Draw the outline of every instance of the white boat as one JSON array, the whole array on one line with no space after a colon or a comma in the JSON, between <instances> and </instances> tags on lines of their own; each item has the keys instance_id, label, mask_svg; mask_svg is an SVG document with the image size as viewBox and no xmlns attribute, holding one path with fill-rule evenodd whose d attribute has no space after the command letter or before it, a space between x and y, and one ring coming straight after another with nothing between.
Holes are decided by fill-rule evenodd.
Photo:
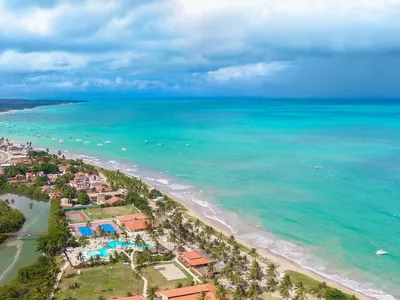
<instances>
[{"instance_id":1,"label":"white boat","mask_svg":"<svg viewBox=\"0 0 400 300\"><path fill-rule=\"evenodd\" d=\"M160 143L159 142L158 146L162 146L164 144Z\"/></svg>"},{"instance_id":2,"label":"white boat","mask_svg":"<svg viewBox=\"0 0 400 300\"><path fill-rule=\"evenodd\" d=\"M383 250L377 250L376 253L378 255L384 255L389 253Z\"/></svg>"},{"instance_id":3,"label":"white boat","mask_svg":"<svg viewBox=\"0 0 400 300\"><path fill-rule=\"evenodd\" d=\"M76 142L81 142L83 140L79 139L76 139Z\"/></svg>"},{"instance_id":4,"label":"white boat","mask_svg":"<svg viewBox=\"0 0 400 300\"><path fill-rule=\"evenodd\" d=\"M100 147L104 145L100 143L98 143L98 144L96 145Z\"/></svg>"},{"instance_id":5,"label":"white boat","mask_svg":"<svg viewBox=\"0 0 400 300\"><path fill-rule=\"evenodd\" d=\"M128 149L124 148L121 148L121 151L126 151Z\"/></svg>"},{"instance_id":6,"label":"white boat","mask_svg":"<svg viewBox=\"0 0 400 300\"><path fill-rule=\"evenodd\" d=\"M107 140L107 141L104 142L104 144L111 144L112 142Z\"/></svg>"},{"instance_id":7,"label":"white boat","mask_svg":"<svg viewBox=\"0 0 400 300\"><path fill-rule=\"evenodd\" d=\"M84 144L87 145L91 143L89 141L85 141Z\"/></svg>"},{"instance_id":8,"label":"white boat","mask_svg":"<svg viewBox=\"0 0 400 300\"><path fill-rule=\"evenodd\" d=\"M64 142L63 138L62 140L61 138L59 141L60 144L63 144Z\"/></svg>"},{"instance_id":9,"label":"white boat","mask_svg":"<svg viewBox=\"0 0 400 300\"><path fill-rule=\"evenodd\" d=\"M191 145L188 143L187 142L186 147L189 147Z\"/></svg>"}]
</instances>

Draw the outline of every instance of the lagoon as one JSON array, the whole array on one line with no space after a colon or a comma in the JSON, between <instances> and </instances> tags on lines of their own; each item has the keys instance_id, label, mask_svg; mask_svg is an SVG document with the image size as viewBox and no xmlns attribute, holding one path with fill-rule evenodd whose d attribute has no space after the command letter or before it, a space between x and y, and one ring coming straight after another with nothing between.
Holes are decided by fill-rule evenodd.
<instances>
[{"instance_id":1,"label":"lagoon","mask_svg":"<svg viewBox=\"0 0 400 300\"><path fill-rule=\"evenodd\" d=\"M4 243L0 244L0 285L7 284L15 278L19 269L30 265L34 263L40 254L41 253L36 252L36 238L16 238L12 237L7 239ZM26 220L20 231L46 231L48 227L48 220L50 209L50 203L35 201L23 196L8 194L0 195L0 199L4 199L15 200L14 204L9 204L14 208L16 208L24 214Z\"/></svg>"}]
</instances>

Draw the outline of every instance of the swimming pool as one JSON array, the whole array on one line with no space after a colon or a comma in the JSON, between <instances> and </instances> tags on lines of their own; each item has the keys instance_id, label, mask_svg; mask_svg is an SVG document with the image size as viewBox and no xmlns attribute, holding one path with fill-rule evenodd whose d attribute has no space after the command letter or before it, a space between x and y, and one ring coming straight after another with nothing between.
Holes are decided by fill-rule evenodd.
<instances>
[{"instance_id":1,"label":"swimming pool","mask_svg":"<svg viewBox=\"0 0 400 300\"><path fill-rule=\"evenodd\" d=\"M81 226L77 228L81 235L86 237L91 236L93 235L93 231L92 228L85 226Z\"/></svg>"},{"instance_id":2,"label":"swimming pool","mask_svg":"<svg viewBox=\"0 0 400 300\"><path fill-rule=\"evenodd\" d=\"M94 259L98 254L101 257L109 257L108 248L101 248L101 249L89 251L83 255L87 258L93 257Z\"/></svg>"},{"instance_id":3,"label":"swimming pool","mask_svg":"<svg viewBox=\"0 0 400 300\"><path fill-rule=\"evenodd\" d=\"M99 225L105 233L113 233L117 232L117 231L113 225L108 223L104 223L106 224L101 224Z\"/></svg>"},{"instance_id":4,"label":"swimming pool","mask_svg":"<svg viewBox=\"0 0 400 300\"><path fill-rule=\"evenodd\" d=\"M118 240L114 240L107 243L107 246L114 249L119 245L122 247L133 246L135 246L139 248L150 248L150 245L148 244L143 245L139 246L138 246L134 243L133 242L129 242L128 245L126 242Z\"/></svg>"}]
</instances>

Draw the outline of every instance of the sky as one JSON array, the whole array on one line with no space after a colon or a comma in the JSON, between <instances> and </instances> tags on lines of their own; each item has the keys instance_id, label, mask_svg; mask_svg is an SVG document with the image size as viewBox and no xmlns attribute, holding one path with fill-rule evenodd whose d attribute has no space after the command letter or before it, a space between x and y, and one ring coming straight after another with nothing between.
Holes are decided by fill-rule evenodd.
<instances>
[{"instance_id":1,"label":"sky","mask_svg":"<svg viewBox=\"0 0 400 300\"><path fill-rule=\"evenodd\" d=\"M0 0L0 98L97 98L151 96L236 96L283 97L400 97L400 0L133 0L39 0Z\"/></svg>"}]
</instances>

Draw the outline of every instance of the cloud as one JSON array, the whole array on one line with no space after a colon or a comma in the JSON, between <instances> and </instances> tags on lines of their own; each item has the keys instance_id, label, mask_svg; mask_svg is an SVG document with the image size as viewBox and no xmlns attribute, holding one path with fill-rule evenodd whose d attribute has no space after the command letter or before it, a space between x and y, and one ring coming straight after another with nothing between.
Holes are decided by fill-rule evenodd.
<instances>
[{"instance_id":1,"label":"cloud","mask_svg":"<svg viewBox=\"0 0 400 300\"><path fill-rule=\"evenodd\" d=\"M218 81L241 80L251 79L257 77L266 77L271 76L278 72L282 71L289 66L289 62L277 62L263 63L261 62L259 63L242 65L232 66L221 68L217 70L207 72L208 78Z\"/></svg>"},{"instance_id":2,"label":"cloud","mask_svg":"<svg viewBox=\"0 0 400 300\"><path fill-rule=\"evenodd\" d=\"M156 90L163 91L175 86L175 91L195 91L211 89L221 89L221 84L216 88L215 83L241 82L254 88L250 81L256 81L259 86L269 85L273 78L295 85L298 77L307 76L305 62L318 58L335 61L337 65L343 64L340 70L344 73L349 64L349 55L365 57L365 64L369 60L364 54L375 58L400 53L400 0L351 0L347 1L327 0L203 0L199 1L181 0L82 0L0 1L0 75L7 78L7 85L17 85L28 74L31 78L51 75L55 82L72 82L70 89L90 91L94 89ZM278 76L289 71L292 76ZM325 69L315 70L324 76ZM265 93L265 89L260 87L259 94ZM399 80L392 84L400 85Z\"/></svg>"}]
</instances>

